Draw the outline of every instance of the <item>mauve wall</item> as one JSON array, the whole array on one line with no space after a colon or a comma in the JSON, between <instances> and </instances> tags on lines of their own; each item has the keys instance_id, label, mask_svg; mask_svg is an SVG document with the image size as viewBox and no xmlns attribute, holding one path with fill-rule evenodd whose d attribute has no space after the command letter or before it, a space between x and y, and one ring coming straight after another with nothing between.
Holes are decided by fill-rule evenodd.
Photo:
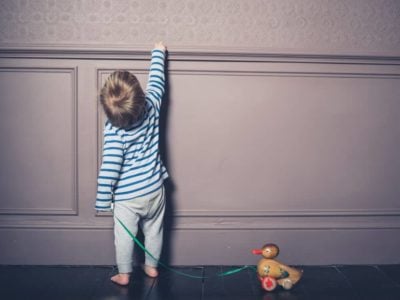
<instances>
[{"instance_id":1,"label":"mauve wall","mask_svg":"<svg viewBox=\"0 0 400 300\"><path fill-rule=\"evenodd\" d=\"M144 86L147 79L150 49L155 41L162 40L169 46L168 87L163 114L163 153L172 179L168 184L168 212L164 260L174 265L223 264L239 265L256 263L258 258L252 256L250 250L267 242L277 243L281 248L280 259L291 264L350 264L399 263L400 231L400 1L329 1L325 0L217 1L110 1L0 0L0 137L1 141L0 170L0 264L114 264L111 215L97 215L93 209L100 152L103 116L97 104L97 91L108 74L117 68L126 68L137 74Z\"/></svg>"}]
</instances>

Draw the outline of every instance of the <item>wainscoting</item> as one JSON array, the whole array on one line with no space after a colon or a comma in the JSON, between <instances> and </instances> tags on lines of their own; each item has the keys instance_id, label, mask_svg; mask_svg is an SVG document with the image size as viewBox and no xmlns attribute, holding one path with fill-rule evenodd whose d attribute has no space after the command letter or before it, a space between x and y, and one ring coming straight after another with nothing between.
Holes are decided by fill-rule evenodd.
<instances>
[{"instance_id":1,"label":"wainscoting","mask_svg":"<svg viewBox=\"0 0 400 300\"><path fill-rule=\"evenodd\" d=\"M280 259L291 264L314 265L337 264L377 264L398 263L400 220L400 161L398 157L400 145L400 67L397 60L389 57L314 55L263 55L256 53L175 51L171 48L168 60L168 88L163 107L162 152L172 180L167 183L168 201L167 228L163 260L174 265L232 265L251 264L257 261L250 250L269 242L277 243L281 249ZM0 53L0 137L2 141L0 183L2 194L0 204L0 264L59 264L109 265L114 263L112 225L111 214L96 215L94 204L98 167L101 157L101 138L104 119L97 102L97 91L111 70L125 68L137 74L142 84L146 84L150 53L139 50L69 50L43 49L32 51L3 49Z\"/></svg>"}]
</instances>

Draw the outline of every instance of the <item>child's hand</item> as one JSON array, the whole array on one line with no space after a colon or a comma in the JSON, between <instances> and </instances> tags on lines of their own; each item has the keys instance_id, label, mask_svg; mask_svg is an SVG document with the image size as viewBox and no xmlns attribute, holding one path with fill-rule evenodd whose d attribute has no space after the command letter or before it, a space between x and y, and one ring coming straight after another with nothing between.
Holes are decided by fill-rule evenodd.
<instances>
[{"instance_id":1,"label":"child's hand","mask_svg":"<svg viewBox=\"0 0 400 300\"><path fill-rule=\"evenodd\" d=\"M160 41L160 42L155 43L155 49L158 49L164 52L166 51L166 47L163 43L163 42Z\"/></svg>"}]
</instances>

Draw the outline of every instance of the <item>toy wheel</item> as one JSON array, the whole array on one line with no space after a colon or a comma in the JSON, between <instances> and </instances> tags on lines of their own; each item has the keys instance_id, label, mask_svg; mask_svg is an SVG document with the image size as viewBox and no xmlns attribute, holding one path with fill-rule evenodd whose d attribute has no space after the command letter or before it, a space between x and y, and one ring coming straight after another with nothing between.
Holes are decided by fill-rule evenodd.
<instances>
[{"instance_id":1,"label":"toy wheel","mask_svg":"<svg viewBox=\"0 0 400 300\"><path fill-rule=\"evenodd\" d=\"M291 289L293 285L292 281L288 278L287 278L285 279L284 279L281 285L282 285L282 286L285 290L289 290Z\"/></svg>"},{"instance_id":2,"label":"toy wheel","mask_svg":"<svg viewBox=\"0 0 400 300\"><path fill-rule=\"evenodd\" d=\"M267 291L272 291L276 288L277 284L277 282L275 278L267 276L269 277L263 277L261 284L263 289L265 289Z\"/></svg>"}]
</instances>

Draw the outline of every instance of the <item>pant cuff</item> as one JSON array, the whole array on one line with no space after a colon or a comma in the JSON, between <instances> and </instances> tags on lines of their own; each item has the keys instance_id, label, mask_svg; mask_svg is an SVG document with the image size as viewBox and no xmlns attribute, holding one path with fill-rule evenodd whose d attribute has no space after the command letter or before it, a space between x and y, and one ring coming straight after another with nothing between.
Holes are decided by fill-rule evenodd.
<instances>
[{"instance_id":1,"label":"pant cuff","mask_svg":"<svg viewBox=\"0 0 400 300\"><path fill-rule=\"evenodd\" d=\"M118 272L121 273L131 273L133 268L132 269L132 264L130 263L126 263L128 264L119 264L117 265L118 269Z\"/></svg>"},{"instance_id":2,"label":"pant cuff","mask_svg":"<svg viewBox=\"0 0 400 300\"><path fill-rule=\"evenodd\" d=\"M146 259L145 261L145 265L148 266L157 268L158 264L158 262L151 258L150 259Z\"/></svg>"}]
</instances>

